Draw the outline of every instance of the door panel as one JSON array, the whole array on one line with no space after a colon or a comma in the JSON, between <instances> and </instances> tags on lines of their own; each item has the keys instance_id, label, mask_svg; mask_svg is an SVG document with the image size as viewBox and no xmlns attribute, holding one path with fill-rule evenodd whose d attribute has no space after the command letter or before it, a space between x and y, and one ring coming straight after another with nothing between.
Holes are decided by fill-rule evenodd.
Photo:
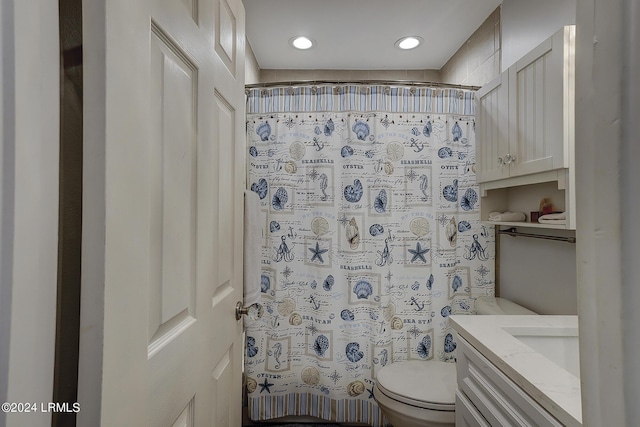
<instances>
[{"instance_id":1,"label":"door panel","mask_svg":"<svg viewBox=\"0 0 640 427\"><path fill-rule=\"evenodd\" d=\"M235 353L232 347L220 358L217 365L212 372L213 385L212 406L211 406L213 413L211 427L224 426L241 425L231 423L231 419L235 419L229 409L234 402L233 397L229 394L229 390L234 390L236 387L235 381L238 379L234 372L238 367L241 362L235 359Z\"/></svg>"},{"instance_id":2,"label":"door panel","mask_svg":"<svg viewBox=\"0 0 640 427\"><path fill-rule=\"evenodd\" d=\"M219 260L218 276L219 284L226 284L233 276L233 262L234 246L233 236L234 212L230 207L234 205L235 189L229 187L228 182L224 177L233 177L235 168L234 149L235 112L230 104L224 99L220 93L216 91L216 110L218 119L216 125L219 143L218 156L219 160L218 173L221 178L219 182L219 193L218 204L219 214L219 236L218 240Z\"/></svg>"},{"instance_id":3,"label":"door panel","mask_svg":"<svg viewBox=\"0 0 640 427\"><path fill-rule=\"evenodd\" d=\"M149 191L150 207L148 228L150 232L149 251L150 269L149 340L149 355L155 354L159 343L167 343L176 328L184 330L185 326L195 320L195 277L196 207L195 203L196 167L195 161L196 147L196 119L194 102L197 97L197 69L163 33L161 28L153 25L151 40L151 138L149 146Z\"/></svg>"},{"instance_id":4,"label":"door panel","mask_svg":"<svg viewBox=\"0 0 640 427\"><path fill-rule=\"evenodd\" d=\"M178 417L178 418L172 425L172 427L191 427L194 425L193 422L194 417L193 416L193 401L190 401L186 408L182 412Z\"/></svg>"},{"instance_id":5,"label":"door panel","mask_svg":"<svg viewBox=\"0 0 640 427\"><path fill-rule=\"evenodd\" d=\"M197 25L198 21L198 0L181 0L185 6L186 8L191 14L193 20Z\"/></svg>"},{"instance_id":6,"label":"door panel","mask_svg":"<svg viewBox=\"0 0 640 427\"><path fill-rule=\"evenodd\" d=\"M235 76L237 36L236 21L235 13L230 6L227 0L216 0L216 15L218 18L218 22L216 36L216 51L222 61L226 66L232 76Z\"/></svg>"},{"instance_id":7,"label":"door panel","mask_svg":"<svg viewBox=\"0 0 640 427\"><path fill-rule=\"evenodd\" d=\"M91 230L84 239L86 276L83 285L83 322L79 398L83 409L78 419L79 425L240 426L241 402L242 323L234 319L235 302L242 299L242 190L244 186L243 160L244 92L244 10L240 0L158 0L132 3L126 0L88 1L84 28L91 29L83 48L91 58L84 67L88 82L104 89L86 91L85 138L91 141L84 155L95 163L84 179L87 194L86 226ZM89 345L92 341L100 344L99 354ZM91 302L99 308L90 312Z\"/></svg>"}]
</instances>

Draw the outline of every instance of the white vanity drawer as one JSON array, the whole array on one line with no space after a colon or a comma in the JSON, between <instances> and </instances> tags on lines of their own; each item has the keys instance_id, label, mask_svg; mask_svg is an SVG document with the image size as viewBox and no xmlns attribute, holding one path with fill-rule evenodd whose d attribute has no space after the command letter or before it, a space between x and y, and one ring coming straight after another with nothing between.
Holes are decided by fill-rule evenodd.
<instances>
[{"instance_id":1,"label":"white vanity drawer","mask_svg":"<svg viewBox=\"0 0 640 427\"><path fill-rule=\"evenodd\" d=\"M517 426L538 427L562 427L560 423L487 359L458 334L458 349L457 368L458 388L491 426L513 427Z\"/></svg>"},{"instance_id":2,"label":"white vanity drawer","mask_svg":"<svg viewBox=\"0 0 640 427\"><path fill-rule=\"evenodd\" d=\"M491 427L489 425L482 415L466 396L460 390L456 390L455 417L455 426L458 427Z\"/></svg>"}]
</instances>

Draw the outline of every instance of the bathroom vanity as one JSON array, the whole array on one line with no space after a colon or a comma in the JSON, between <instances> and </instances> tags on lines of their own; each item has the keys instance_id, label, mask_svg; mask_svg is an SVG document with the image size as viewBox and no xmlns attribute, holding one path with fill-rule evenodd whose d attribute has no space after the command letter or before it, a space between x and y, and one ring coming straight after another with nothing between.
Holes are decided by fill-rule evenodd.
<instances>
[{"instance_id":1,"label":"bathroom vanity","mask_svg":"<svg viewBox=\"0 0 640 427\"><path fill-rule=\"evenodd\" d=\"M485 316L450 316L451 322L457 333L457 361L456 426L581 426L581 400L579 375L578 324L577 316L510 316L489 315Z\"/></svg>"}]
</instances>

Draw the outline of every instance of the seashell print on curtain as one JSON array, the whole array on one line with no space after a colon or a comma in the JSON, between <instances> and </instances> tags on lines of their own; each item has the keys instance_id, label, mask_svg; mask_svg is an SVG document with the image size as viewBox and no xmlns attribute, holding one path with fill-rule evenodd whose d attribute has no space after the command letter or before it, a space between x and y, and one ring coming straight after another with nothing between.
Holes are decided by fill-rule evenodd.
<instances>
[{"instance_id":1,"label":"seashell print on curtain","mask_svg":"<svg viewBox=\"0 0 640 427\"><path fill-rule=\"evenodd\" d=\"M373 397L376 374L384 365L406 360L455 360L456 342L447 318L452 314L474 313L475 298L494 293L494 233L479 222L479 199L474 170L475 150L473 93L459 90L352 85L285 88L261 88L249 90L247 101L247 186L259 195L265 217L262 252L261 296L266 314L247 328L245 370L250 417L256 421L296 415L317 417L333 422L365 423L375 427L387 424Z\"/></svg>"}]
</instances>

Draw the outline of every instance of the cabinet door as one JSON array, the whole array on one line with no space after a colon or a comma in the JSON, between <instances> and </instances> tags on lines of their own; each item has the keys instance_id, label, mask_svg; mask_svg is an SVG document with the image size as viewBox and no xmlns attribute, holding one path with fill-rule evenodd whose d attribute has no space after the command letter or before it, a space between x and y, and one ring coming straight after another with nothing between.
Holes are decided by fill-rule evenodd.
<instances>
[{"instance_id":1,"label":"cabinet door","mask_svg":"<svg viewBox=\"0 0 640 427\"><path fill-rule=\"evenodd\" d=\"M505 166L504 157L509 150L508 131L509 116L508 99L508 73L505 72L479 90L476 95L476 109L477 169L476 173L478 182L492 181L508 177L508 167Z\"/></svg>"},{"instance_id":2,"label":"cabinet door","mask_svg":"<svg viewBox=\"0 0 640 427\"><path fill-rule=\"evenodd\" d=\"M573 50L574 26L567 26L548 39L525 56L509 69L509 97L510 115L509 133L510 150L508 158L510 177L569 167L569 148L573 141L573 68L574 55Z\"/></svg>"}]
</instances>

